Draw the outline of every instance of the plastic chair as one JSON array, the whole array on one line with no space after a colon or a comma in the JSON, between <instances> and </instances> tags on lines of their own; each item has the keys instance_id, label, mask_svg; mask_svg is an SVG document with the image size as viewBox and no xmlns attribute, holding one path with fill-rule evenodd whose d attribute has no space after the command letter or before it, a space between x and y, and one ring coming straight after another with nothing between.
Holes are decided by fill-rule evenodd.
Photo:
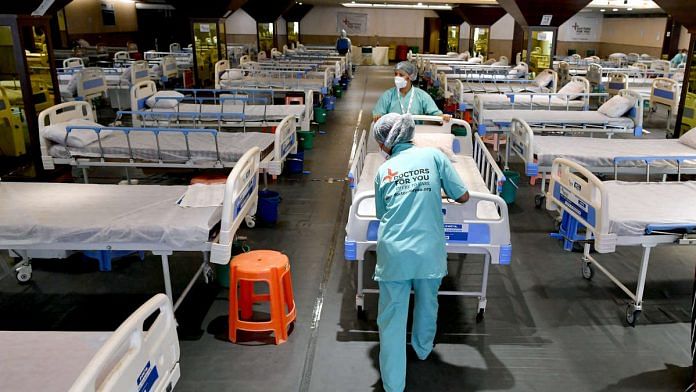
<instances>
[{"instance_id":1,"label":"plastic chair","mask_svg":"<svg viewBox=\"0 0 696 392\"><path fill-rule=\"evenodd\" d=\"M288 327L296 320L296 310L293 293L289 261L288 257L280 252L267 250L258 250L235 256L230 263L229 321L229 339L233 342L237 342L237 330L252 331L273 331L276 345L286 342L288 337ZM270 302L271 320L261 322L249 321L253 314L252 305L259 302ZM254 292L254 282L266 282L270 288L268 294L262 294Z\"/></svg>"}]
</instances>

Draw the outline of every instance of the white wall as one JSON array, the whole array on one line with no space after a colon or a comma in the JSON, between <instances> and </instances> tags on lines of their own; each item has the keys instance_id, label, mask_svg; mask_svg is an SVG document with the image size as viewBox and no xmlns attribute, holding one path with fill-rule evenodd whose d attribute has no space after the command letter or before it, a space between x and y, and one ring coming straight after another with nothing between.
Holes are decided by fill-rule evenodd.
<instances>
[{"instance_id":1,"label":"white wall","mask_svg":"<svg viewBox=\"0 0 696 392\"><path fill-rule=\"evenodd\" d=\"M277 31L277 35L287 35L287 24L285 20L281 15L276 21L275 24Z\"/></svg>"},{"instance_id":2,"label":"white wall","mask_svg":"<svg viewBox=\"0 0 696 392\"><path fill-rule=\"evenodd\" d=\"M250 15L240 8L226 19L225 25L226 29L226 34L250 34L257 35L256 22Z\"/></svg>"},{"instance_id":3,"label":"white wall","mask_svg":"<svg viewBox=\"0 0 696 392\"><path fill-rule=\"evenodd\" d=\"M514 27L515 23L514 19L510 14L506 14L494 24L491 26L490 39L499 40L512 40L514 35Z\"/></svg>"},{"instance_id":4,"label":"white wall","mask_svg":"<svg viewBox=\"0 0 696 392\"><path fill-rule=\"evenodd\" d=\"M434 11L424 10L404 10L349 8L341 7L314 6L300 22L300 31L302 35L338 35L337 26L337 12L346 12L367 14L367 32L363 34L354 34L352 35L386 37L423 38L424 17L438 17Z\"/></svg>"},{"instance_id":5,"label":"white wall","mask_svg":"<svg viewBox=\"0 0 696 392\"><path fill-rule=\"evenodd\" d=\"M679 40L679 44L678 48L681 49L687 49L689 48L690 38L691 38L690 34L686 28L682 26L681 29Z\"/></svg>"},{"instance_id":6,"label":"white wall","mask_svg":"<svg viewBox=\"0 0 696 392\"><path fill-rule=\"evenodd\" d=\"M662 47L667 18L604 18L601 38L601 42L617 44L653 47Z\"/></svg>"},{"instance_id":7,"label":"white wall","mask_svg":"<svg viewBox=\"0 0 696 392\"><path fill-rule=\"evenodd\" d=\"M468 39L470 38L471 30L471 26L466 22L464 22L460 27L460 39Z\"/></svg>"}]
</instances>

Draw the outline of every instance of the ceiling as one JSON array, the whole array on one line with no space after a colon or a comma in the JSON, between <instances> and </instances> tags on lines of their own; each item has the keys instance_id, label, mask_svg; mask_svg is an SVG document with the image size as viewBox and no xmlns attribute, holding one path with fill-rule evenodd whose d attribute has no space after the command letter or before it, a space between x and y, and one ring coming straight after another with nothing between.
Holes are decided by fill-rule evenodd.
<instances>
[{"instance_id":1,"label":"ceiling","mask_svg":"<svg viewBox=\"0 0 696 392\"><path fill-rule=\"evenodd\" d=\"M439 4L497 4L497 0L385 0L356 0L357 3L397 3L404 4L408 3ZM303 0L304 3L315 5L331 5L336 6L342 3L352 1L350 0Z\"/></svg>"}]
</instances>

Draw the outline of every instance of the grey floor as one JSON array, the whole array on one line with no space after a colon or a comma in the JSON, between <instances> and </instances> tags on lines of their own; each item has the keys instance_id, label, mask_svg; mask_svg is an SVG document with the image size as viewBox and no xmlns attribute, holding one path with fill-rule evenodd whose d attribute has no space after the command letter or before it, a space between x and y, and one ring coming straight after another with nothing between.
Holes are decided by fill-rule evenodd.
<instances>
[{"instance_id":1,"label":"grey floor","mask_svg":"<svg viewBox=\"0 0 696 392\"><path fill-rule=\"evenodd\" d=\"M511 265L491 267L487 313L483 322L475 322L476 300L441 296L436 347L429 360L408 362L407 391L496 391L654 391L683 390L689 375L689 321L695 250L671 246L658 247L653 253L649 270L644 314L635 328L627 327L623 319L627 298L603 275L589 281L581 279L579 254L566 252L547 234L555 228L552 216L533 207L534 189L524 182L515 205L511 207L513 258ZM367 320L358 319L354 306L356 266L343 260L343 237L349 199L344 179L354 128L368 128L371 110L381 92L391 85L390 67L362 67L318 134L314 149L306 153L305 175L283 176L269 187L281 193L280 220L275 228L243 229L253 249L277 249L290 256L298 318L288 342L276 347L268 335L243 335L241 344L225 342L227 306L226 290L199 282L176 316L181 324L181 378L176 391L381 391L377 359L376 296L367 297ZM111 330L147 297L163 289L158 259L150 256L143 262L131 257L115 262L113 272L98 273L95 263L74 257L66 261L36 260L34 278L30 285L20 286L11 278L0 279L0 329L21 329ZM480 278L482 259L478 256L450 258L450 274L443 283L450 288L474 287ZM622 248L617 253L598 256L630 287L636 285L640 248ZM200 255L187 253L171 257L175 290L181 290L196 267ZM645 126L658 136L663 125L658 117ZM150 181L185 182L183 177L147 177ZM374 255L369 255L368 266L374 266Z\"/></svg>"}]
</instances>

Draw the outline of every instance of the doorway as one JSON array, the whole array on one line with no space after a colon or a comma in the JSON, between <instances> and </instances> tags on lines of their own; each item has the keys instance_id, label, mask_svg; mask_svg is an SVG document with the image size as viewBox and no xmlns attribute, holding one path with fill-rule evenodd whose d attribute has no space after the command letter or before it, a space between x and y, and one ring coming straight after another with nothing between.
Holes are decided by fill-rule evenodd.
<instances>
[{"instance_id":1,"label":"doorway","mask_svg":"<svg viewBox=\"0 0 696 392\"><path fill-rule=\"evenodd\" d=\"M440 36L441 22L439 18L433 17L425 17L424 20L424 32L423 53L440 54Z\"/></svg>"}]
</instances>

